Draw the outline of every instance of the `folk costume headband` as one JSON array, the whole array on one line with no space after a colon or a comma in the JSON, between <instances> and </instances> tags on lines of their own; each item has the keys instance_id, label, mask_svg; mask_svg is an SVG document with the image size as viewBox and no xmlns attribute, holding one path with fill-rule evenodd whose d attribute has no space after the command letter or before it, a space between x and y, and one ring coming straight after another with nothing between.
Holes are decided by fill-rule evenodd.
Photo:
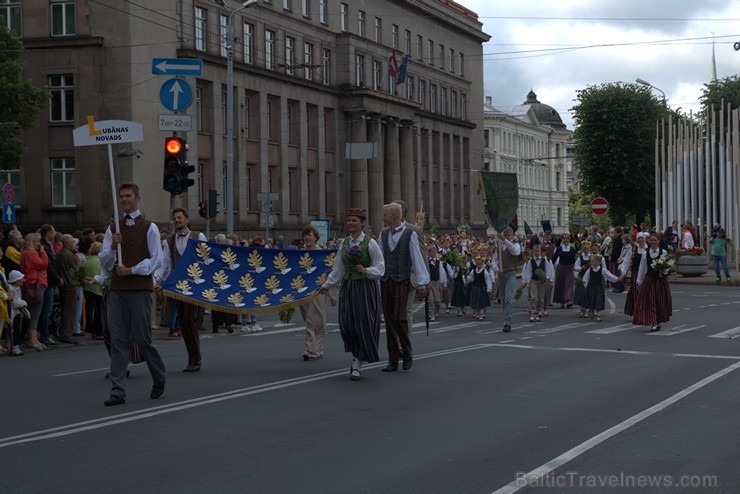
<instances>
[{"instance_id":1,"label":"folk costume headband","mask_svg":"<svg viewBox=\"0 0 740 494\"><path fill-rule=\"evenodd\" d=\"M364 208L349 208L346 213L348 217L351 216L355 216L364 219L367 217L367 210Z\"/></svg>"}]
</instances>

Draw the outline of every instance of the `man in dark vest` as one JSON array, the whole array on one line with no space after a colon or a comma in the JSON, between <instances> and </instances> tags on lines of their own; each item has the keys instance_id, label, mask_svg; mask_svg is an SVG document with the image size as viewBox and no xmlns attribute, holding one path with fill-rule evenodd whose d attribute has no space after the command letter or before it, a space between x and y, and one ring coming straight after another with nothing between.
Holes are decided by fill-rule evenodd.
<instances>
[{"instance_id":1,"label":"man in dark vest","mask_svg":"<svg viewBox=\"0 0 740 494\"><path fill-rule=\"evenodd\" d=\"M183 208L174 208L172 212L172 220L175 232L167 239L166 244L163 248L163 261L160 267L155 273L155 289L159 290L161 283L165 280L184 253L189 239L204 241L208 240L202 233L191 231L189 227L189 213ZM179 300L177 300L177 319L180 325L177 329L181 331L188 355L188 365L182 372L199 372L201 365L201 358L197 318L198 314L198 307ZM175 328L170 328L171 332Z\"/></svg>"},{"instance_id":2,"label":"man in dark vest","mask_svg":"<svg viewBox=\"0 0 740 494\"><path fill-rule=\"evenodd\" d=\"M516 289L515 285L516 279L518 259L521 252L521 247L511 228L507 227L503 232L498 234L500 250L496 251L493 258L493 268L498 274L499 292L502 303L504 315L504 323L503 332L511 332L513 305L513 296Z\"/></svg>"},{"instance_id":3,"label":"man in dark vest","mask_svg":"<svg viewBox=\"0 0 740 494\"><path fill-rule=\"evenodd\" d=\"M403 370L409 370L413 364L409 322L407 316L408 293L412 289L410 279L413 272L416 276L417 284L416 293L417 299L424 299L427 294L426 287L429 283L429 275L426 264L419 248L419 239L417 233L409 228L402 220L402 207L395 202L384 206L383 213L383 220L386 226L381 232L380 238L386 269L380 284L382 305L385 319L389 360L383 372L397 371L399 359L403 358Z\"/></svg>"},{"instance_id":4,"label":"man in dark vest","mask_svg":"<svg viewBox=\"0 0 740 494\"><path fill-rule=\"evenodd\" d=\"M422 229L421 229L414 224L408 222L408 206L406 202L402 200L396 200L392 202L400 205L402 213L401 221L407 228L416 233L419 244L419 248L424 261L425 267L428 261L426 244ZM409 327L413 327L413 309L414 301L416 297L415 290L418 286L415 274L412 272L410 279L412 290L409 290L407 305L407 320Z\"/></svg>"},{"instance_id":5,"label":"man in dark vest","mask_svg":"<svg viewBox=\"0 0 740 494\"><path fill-rule=\"evenodd\" d=\"M158 351L152 342L150 329L152 302L151 293L154 289L153 274L160 265L163 256L158 226L144 218L138 208L140 200L139 189L136 184L124 183L118 189L120 203L125 216L124 220L117 220L116 233L112 233L113 224L106 230L102 250L99 255L102 268L112 273L109 296L109 314L111 338L111 353L110 376L112 386L110 398L103 403L107 406L123 405L126 399L125 386L130 350L130 338L137 343L153 379L153 385L150 395L151 400L160 398L164 392L166 377L165 365ZM118 262L117 248L122 248L122 262Z\"/></svg>"}]
</instances>

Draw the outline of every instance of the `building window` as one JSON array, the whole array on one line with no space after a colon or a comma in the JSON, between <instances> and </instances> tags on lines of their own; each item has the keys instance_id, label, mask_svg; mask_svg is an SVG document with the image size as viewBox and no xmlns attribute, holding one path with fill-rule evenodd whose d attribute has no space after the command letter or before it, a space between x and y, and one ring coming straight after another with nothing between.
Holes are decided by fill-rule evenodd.
<instances>
[{"instance_id":1,"label":"building window","mask_svg":"<svg viewBox=\"0 0 740 494\"><path fill-rule=\"evenodd\" d=\"M458 118L457 109L457 91L452 90L450 93L450 116L454 118Z\"/></svg>"},{"instance_id":2,"label":"building window","mask_svg":"<svg viewBox=\"0 0 740 494\"><path fill-rule=\"evenodd\" d=\"M410 55L411 53L411 33L409 30L405 30L404 34L405 54Z\"/></svg>"},{"instance_id":3,"label":"building window","mask_svg":"<svg viewBox=\"0 0 740 494\"><path fill-rule=\"evenodd\" d=\"M265 68L269 70L273 70L275 65L275 32L270 30L265 30Z\"/></svg>"},{"instance_id":4,"label":"building window","mask_svg":"<svg viewBox=\"0 0 740 494\"><path fill-rule=\"evenodd\" d=\"M418 101L420 104L420 109L424 110L425 106L426 88L426 84L424 80L419 80Z\"/></svg>"},{"instance_id":5,"label":"building window","mask_svg":"<svg viewBox=\"0 0 740 494\"><path fill-rule=\"evenodd\" d=\"M266 113L268 124L267 129L267 133L268 141L272 141L273 137L272 132L273 123L272 118L272 102L268 101L266 104Z\"/></svg>"},{"instance_id":6,"label":"building window","mask_svg":"<svg viewBox=\"0 0 740 494\"><path fill-rule=\"evenodd\" d=\"M200 7L195 7L195 49L201 51L205 51L206 49L207 16L207 10Z\"/></svg>"},{"instance_id":7,"label":"building window","mask_svg":"<svg viewBox=\"0 0 740 494\"><path fill-rule=\"evenodd\" d=\"M74 80L73 75L53 75L49 77L50 105L50 121L55 122L74 121Z\"/></svg>"},{"instance_id":8,"label":"building window","mask_svg":"<svg viewBox=\"0 0 740 494\"><path fill-rule=\"evenodd\" d=\"M227 94L226 87L222 85L221 100L221 105L222 125L223 133L226 134L226 130L227 124L226 122L227 118Z\"/></svg>"},{"instance_id":9,"label":"building window","mask_svg":"<svg viewBox=\"0 0 740 494\"><path fill-rule=\"evenodd\" d=\"M253 64L254 37L254 26L248 23L244 23L243 26L244 31L243 36L244 63L249 64Z\"/></svg>"},{"instance_id":10,"label":"building window","mask_svg":"<svg viewBox=\"0 0 740 494\"><path fill-rule=\"evenodd\" d=\"M288 174L289 206L289 212L296 212L296 209L298 185L296 178L297 172L293 169L289 169Z\"/></svg>"},{"instance_id":11,"label":"building window","mask_svg":"<svg viewBox=\"0 0 740 494\"><path fill-rule=\"evenodd\" d=\"M459 74L464 77L465 74L464 69L464 56L461 52L459 55Z\"/></svg>"},{"instance_id":12,"label":"building window","mask_svg":"<svg viewBox=\"0 0 740 494\"><path fill-rule=\"evenodd\" d=\"M434 65L434 53L435 55L434 48L434 43L432 40L428 40L428 61L430 65Z\"/></svg>"},{"instance_id":13,"label":"building window","mask_svg":"<svg viewBox=\"0 0 740 494\"><path fill-rule=\"evenodd\" d=\"M389 76L389 94L395 96L397 93L397 81L396 77L392 76Z\"/></svg>"},{"instance_id":14,"label":"building window","mask_svg":"<svg viewBox=\"0 0 740 494\"><path fill-rule=\"evenodd\" d=\"M328 0L319 0L319 22L323 24L327 24L328 12L328 8L327 4Z\"/></svg>"},{"instance_id":15,"label":"building window","mask_svg":"<svg viewBox=\"0 0 740 494\"><path fill-rule=\"evenodd\" d=\"M561 191L561 173L560 171L556 171L556 178L555 182L556 187L556 191Z\"/></svg>"},{"instance_id":16,"label":"building window","mask_svg":"<svg viewBox=\"0 0 740 494\"><path fill-rule=\"evenodd\" d=\"M467 120L467 107L466 94L461 94L460 99L461 97L460 104L460 118L463 120Z\"/></svg>"},{"instance_id":17,"label":"building window","mask_svg":"<svg viewBox=\"0 0 740 494\"><path fill-rule=\"evenodd\" d=\"M340 3L340 29L342 32L346 32L348 28L348 12L349 8L346 3Z\"/></svg>"},{"instance_id":18,"label":"building window","mask_svg":"<svg viewBox=\"0 0 740 494\"><path fill-rule=\"evenodd\" d=\"M18 169L0 170L0 179L4 183L8 183L12 185L15 191L14 196L15 196L13 202L16 204L23 204L23 198L20 177L20 170Z\"/></svg>"},{"instance_id":19,"label":"building window","mask_svg":"<svg viewBox=\"0 0 740 494\"><path fill-rule=\"evenodd\" d=\"M360 55L356 55L356 83L357 87L364 87L364 56Z\"/></svg>"},{"instance_id":20,"label":"building window","mask_svg":"<svg viewBox=\"0 0 740 494\"><path fill-rule=\"evenodd\" d=\"M488 129L484 130L484 146L485 148L489 148L490 146L490 137L489 135L490 131L491 130Z\"/></svg>"},{"instance_id":21,"label":"building window","mask_svg":"<svg viewBox=\"0 0 740 494\"><path fill-rule=\"evenodd\" d=\"M195 110L196 130L200 132L202 129L202 87L196 87L195 92L194 101L195 99Z\"/></svg>"},{"instance_id":22,"label":"building window","mask_svg":"<svg viewBox=\"0 0 740 494\"><path fill-rule=\"evenodd\" d=\"M250 102L250 94L246 92L243 105L243 129L244 139L251 139L251 125Z\"/></svg>"},{"instance_id":23,"label":"building window","mask_svg":"<svg viewBox=\"0 0 740 494\"><path fill-rule=\"evenodd\" d=\"M373 63L373 90L382 90L382 63L376 60Z\"/></svg>"},{"instance_id":24,"label":"building window","mask_svg":"<svg viewBox=\"0 0 740 494\"><path fill-rule=\"evenodd\" d=\"M313 57L313 44L309 43L304 43L304 78L307 80L313 80L313 66L314 62Z\"/></svg>"},{"instance_id":25,"label":"building window","mask_svg":"<svg viewBox=\"0 0 740 494\"><path fill-rule=\"evenodd\" d=\"M382 19L377 17L375 17L374 24L374 30L375 42L380 43L382 42Z\"/></svg>"},{"instance_id":26,"label":"building window","mask_svg":"<svg viewBox=\"0 0 740 494\"><path fill-rule=\"evenodd\" d=\"M302 15L305 17L310 17L310 0L302 0L301 5L302 3Z\"/></svg>"},{"instance_id":27,"label":"building window","mask_svg":"<svg viewBox=\"0 0 740 494\"><path fill-rule=\"evenodd\" d=\"M436 113L437 109L437 85L435 84L430 84L430 106L429 108L430 112Z\"/></svg>"},{"instance_id":28,"label":"building window","mask_svg":"<svg viewBox=\"0 0 740 494\"><path fill-rule=\"evenodd\" d=\"M74 158L56 158L51 160L52 206L59 207L76 206L77 191L75 163Z\"/></svg>"},{"instance_id":29,"label":"building window","mask_svg":"<svg viewBox=\"0 0 740 494\"><path fill-rule=\"evenodd\" d=\"M359 9L358 14L358 36L363 37L365 37L365 12Z\"/></svg>"},{"instance_id":30,"label":"building window","mask_svg":"<svg viewBox=\"0 0 740 494\"><path fill-rule=\"evenodd\" d=\"M204 163L198 161L196 168L197 177L196 181L196 185L198 192L198 202L203 201L205 196L204 191Z\"/></svg>"},{"instance_id":31,"label":"building window","mask_svg":"<svg viewBox=\"0 0 740 494\"><path fill-rule=\"evenodd\" d=\"M447 89L445 88L441 88L441 95L440 110L441 114L446 116L447 114Z\"/></svg>"},{"instance_id":32,"label":"building window","mask_svg":"<svg viewBox=\"0 0 740 494\"><path fill-rule=\"evenodd\" d=\"M253 166L247 165L245 168L245 189L246 195L245 202L247 210L252 210L252 189L251 191L252 185L252 178Z\"/></svg>"},{"instance_id":33,"label":"building window","mask_svg":"<svg viewBox=\"0 0 740 494\"><path fill-rule=\"evenodd\" d=\"M283 0L283 9L285 10L292 11L292 0Z\"/></svg>"},{"instance_id":34,"label":"building window","mask_svg":"<svg viewBox=\"0 0 740 494\"><path fill-rule=\"evenodd\" d=\"M0 27L4 27L20 37L21 33L20 16L20 0L0 0Z\"/></svg>"},{"instance_id":35,"label":"building window","mask_svg":"<svg viewBox=\"0 0 740 494\"><path fill-rule=\"evenodd\" d=\"M285 44L285 68L286 74L290 75L294 75L295 55L295 39L291 37L286 37Z\"/></svg>"},{"instance_id":36,"label":"building window","mask_svg":"<svg viewBox=\"0 0 740 494\"><path fill-rule=\"evenodd\" d=\"M399 35L399 26L394 24L392 26L392 42L391 44L393 49L398 49Z\"/></svg>"},{"instance_id":37,"label":"building window","mask_svg":"<svg viewBox=\"0 0 740 494\"><path fill-rule=\"evenodd\" d=\"M444 70L445 68L445 64L446 56L445 49L444 45L440 44L439 47L439 67Z\"/></svg>"},{"instance_id":38,"label":"building window","mask_svg":"<svg viewBox=\"0 0 740 494\"><path fill-rule=\"evenodd\" d=\"M51 12L52 36L68 36L76 34L76 26L75 22L76 18L75 4L74 0L51 0Z\"/></svg>"},{"instance_id":39,"label":"building window","mask_svg":"<svg viewBox=\"0 0 740 494\"><path fill-rule=\"evenodd\" d=\"M331 82L331 51L327 49L322 49L322 83L325 85L329 85Z\"/></svg>"},{"instance_id":40,"label":"building window","mask_svg":"<svg viewBox=\"0 0 740 494\"><path fill-rule=\"evenodd\" d=\"M228 32L229 20L228 16L224 15L220 15L220 53L222 57L228 57L229 47L232 41L228 39Z\"/></svg>"},{"instance_id":41,"label":"building window","mask_svg":"<svg viewBox=\"0 0 740 494\"><path fill-rule=\"evenodd\" d=\"M406 79L407 97L410 101L414 99L414 78L408 75Z\"/></svg>"},{"instance_id":42,"label":"building window","mask_svg":"<svg viewBox=\"0 0 740 494\"><path fill-rule=\"evenodd\" d=\"M557 208L557 225L562 225L562 208Z\"/></svg>"},{"instance_id":43,"label":"building window","mask_svg":"<svg viewBox=\"0 0 740 494\"><path fill-rule=\"evenodd\" d=\"M423 38L421 35L417 35L416 40L416 57L419 61L423 61Z\"/></svg>"},{"instance_id":44,"label":"building window","mask_svg":"<svg viewBox=\"0 0 740 494\"><path fill-rule=\"evenodd\" d=\"M450 60L449 61L450 67L450 71L455 74L455 50L450 48L449 51L449 56Z\"/></svg>"}]
</instances>

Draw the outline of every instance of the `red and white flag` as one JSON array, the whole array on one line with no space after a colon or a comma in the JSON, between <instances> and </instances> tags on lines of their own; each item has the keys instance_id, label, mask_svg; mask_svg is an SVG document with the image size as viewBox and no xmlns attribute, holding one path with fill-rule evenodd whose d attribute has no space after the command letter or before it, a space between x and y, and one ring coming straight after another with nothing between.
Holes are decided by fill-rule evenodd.
<instances>
[{"instance_id":1,"label":"red and white flag","mask_svg":"<svg viewBox=\"0 0 740 494\"><path fill-rule=\"evenodd\" d=\"M389 75L392 77L396 77L399 69L397 60L395 50L393 50L389 61Z\"/></svg>"}]
</instances>

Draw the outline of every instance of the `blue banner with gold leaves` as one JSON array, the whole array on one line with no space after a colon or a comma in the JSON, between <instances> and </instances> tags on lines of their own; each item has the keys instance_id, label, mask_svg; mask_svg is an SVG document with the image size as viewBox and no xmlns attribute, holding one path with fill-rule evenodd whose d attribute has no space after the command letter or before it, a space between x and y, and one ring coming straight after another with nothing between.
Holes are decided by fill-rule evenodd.
<instances>
[{"instance_id":1,"label":"blue banner with gold leaves","mask_svg":"<svg viewBox=\"0 0 740 494\"><path fill-rule=\"evenodd\" d=\"M187 249L162 286L165 295L185 302L219 311L240 314L278 311L306 303L315 297L331 271L335 257L335 250L293 250L244 247L189 240Z\"/></svg>"}]
</instances>

